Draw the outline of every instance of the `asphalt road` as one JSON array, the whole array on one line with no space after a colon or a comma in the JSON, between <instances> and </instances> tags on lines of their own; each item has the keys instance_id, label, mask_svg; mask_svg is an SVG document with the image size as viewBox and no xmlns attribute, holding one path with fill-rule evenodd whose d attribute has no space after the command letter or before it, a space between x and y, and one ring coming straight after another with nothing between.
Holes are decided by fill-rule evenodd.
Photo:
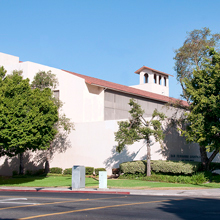
<instances>
[{"instance_id":1,"label":"asphalt road","mask_svg":"<svg viewBox=\"0 0 220 220\"><path fill-rule=\"evenodd\" d=\"M71 219L87 219L92 220L103 219L107 220L112 219L116 220L133 219L137 220L142 219L150 219L154 220L159 219L167 219L172 220L187 219L201 219L199 220L208 219L220 219L220 199L202 198L171 197L165 196L116 195L79 193L57 193L35 192L0 192L0 219Z\"/></svg>"}]
</instances>

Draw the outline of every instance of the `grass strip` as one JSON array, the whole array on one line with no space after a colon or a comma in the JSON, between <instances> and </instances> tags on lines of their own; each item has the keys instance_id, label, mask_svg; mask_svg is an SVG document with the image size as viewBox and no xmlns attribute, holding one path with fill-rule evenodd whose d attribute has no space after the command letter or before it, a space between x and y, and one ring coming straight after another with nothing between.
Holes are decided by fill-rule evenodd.
<instances>
[{"instance_id":1,"label":"grass strip","mask_svg":"<svg viewBox=\"0 0 220 220\"><path fill-rule=\"evenodd\" d=\"M0 177L0 186L11 186L34 187L67 187L65 188L71 187L71 176L49 176L47 177L38 177L16 178L9 178L7 179ZM218 183L195 184L179 184L175 183L155 182L139 180L119 179L108 179L108 187L111 188L177 188L175 187L188 188L186 187L195 188L220 188L220 184ZM85 186L88 188L98 188L99 183L98 180L91 178L86 178L85 181Z\"/></svg>"}]
</instances>

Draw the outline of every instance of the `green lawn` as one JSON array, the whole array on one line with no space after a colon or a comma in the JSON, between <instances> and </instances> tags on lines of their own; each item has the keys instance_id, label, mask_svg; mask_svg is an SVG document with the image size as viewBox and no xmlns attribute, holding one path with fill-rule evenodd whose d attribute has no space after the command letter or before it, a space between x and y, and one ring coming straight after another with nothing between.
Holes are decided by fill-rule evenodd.
<instances>
[{"instance_id":1,"label":"green lawn","mask_svg":"<svg viewBox=\"0 0 220 220\"><path fill-rule=\"evenodd\" d=\"M71 187L71 176L50 176L46 177L39 177L17 178L11 178L5 179L7 178L0 177L0 186L13 186L34 187ZM197 185L189 184L166 183L162 182L154 182L139 180L117 179L108 179L108 187L111 188L136 188L140 189L147 188L152 188L177 187L185 188L186 187L195 187L216 188L220 188L220 183L209 183ZM99 181L93 178L86 178L85 181L86 188L98 188L99 182Z\"/></svg>"}]
</instances>

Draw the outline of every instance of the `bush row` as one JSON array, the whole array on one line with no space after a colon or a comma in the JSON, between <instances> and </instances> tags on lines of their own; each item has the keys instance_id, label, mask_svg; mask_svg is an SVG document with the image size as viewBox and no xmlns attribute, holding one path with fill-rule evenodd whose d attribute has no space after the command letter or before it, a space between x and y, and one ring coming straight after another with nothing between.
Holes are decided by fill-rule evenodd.
<instances>
[{"instance_id":1,"label":"bush row","mask_svg":"<svg viewBox=\"0 0 220 220\"><path fill-rule=\"evenodd\" d=\"M54 167L50 169L50 173L57 174L72 175L72 168L68 168L64 170L62 168L56 167ZM98 168L94 169L94 167L85 167L85 174L88 175L93 175L93 174L95 170L95 175L98 175L99 171L106 171L106 169L104 168Z\"/></svg>"},{"instance_id":2,"label":"bush row","mask_svg":"<svg viewBox=\"0 0 220 220\"><path fill-rule=\"evenodd\" d=\"M166 175L154 173L150 176L147 176L143 174L125 174L120 176L119 178L122 179L135 179L148 181L165 182L173 183L192 184L201 184L208 181L210 176L203 172L198 172L200 173L193 174L192 176L180 175Z\"/></svg>"},{"instance_id":3,"label":"bush row","mask_svg":"<svg viewBox=\"0 0 220 220\"><path fill-rule=\"evenodd\" d=\"M151 161L151 171L155 172L156 173L168 174L185 175L192 175L197 172L201 171L202 166L200 162L182 161L170 161L154 160L156 161ZM122 173L129 174L133 174L140 173L145 174L146 172L147 166L147 162L148 161L145 160L141 161L135 161L127 162L120 164L120 172ZM220 163L211 163L210 168L212 169L210 170L216 169L220 169Z\"/></svg>"}]
</instances>

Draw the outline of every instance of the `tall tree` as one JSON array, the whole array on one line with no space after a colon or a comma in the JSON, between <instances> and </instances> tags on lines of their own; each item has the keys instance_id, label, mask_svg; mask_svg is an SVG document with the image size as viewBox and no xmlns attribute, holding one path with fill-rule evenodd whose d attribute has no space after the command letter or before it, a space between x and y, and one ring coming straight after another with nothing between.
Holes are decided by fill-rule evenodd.
<instances>
[{"instance_id":1,"label":"tall tree","mask_svg":"<svg viewBox=\"0 0 220 220\"><path fill-rule=\"evenodd\" d=\"M151 176L151 164L150 166L151 152L150 147L151 143L151 139L152 135L154 137L156 142L160 142L161 146L164 138L164 136L162 126L162 122L165 118L165 115L162 113L160 113L156 110L153 111L152 117L149 121L144 118L144 111L139 104L137 104L132 98L129 103L131 107L130 113L131 117L130 119L126 121L122 121L118 123L119 127L119 129L115 134L115 139L118 143L116 149L119 153L124 149L126 145L131 145L135 143L133 142L137 142L144 139L146 141L147 149L147 176Z\"/></svg>"},{"instance_id":2,"label":"tall tree","mask_svg":"<svg viewBox=\"0 0 220 220\"><path fill-rule=\"evenodd\" d=\"M45 172L48 173L49 171L49 162L54 151L56 151L56 145L60 146L59 142L63 141L64 137L66 137L74 128L74 123L68 118L67 118L65 114L61 113L61 111L63 104L59 99L60 98L53 95L52 99L56 106L58 107L59 111L59 115L58 120L55 124L54 126L57 131L57 133L53 140L51 141L50 146L47 150L46 162L45 165ZM50 71L44 72L46 71L39 71L34 77L33 82L32 80L31 86L34 90L34 88L38 88L42 90L46 88L55 89L56 89L58 84L59 84L58 79L57 79L55 74L54 74ZM61 146L64 147L66 146Z\"/></svg>"},{"instance_id":3,"label":"tall tree","mask_svg":"<svg viewBox=\"0 0 220 220\"><path fill-rule=\"evenodd\" d=\"M218 45L220 38L220 34L211 34L211 33L210 29L205 27L204 29L198 30L196 29L188 33L186 40L184 42L183 46L176 50L175 51L175 55L174 60L176 61L175 64L174 68L177 74L177 79L180 83L182 87L183 92L182 96L188 101L188 97L185 93L185 85L184 80L185 78L190 79L191 79L193 72L193 70L197 68L199 70L201 67L202 63L208 56L208 51L209 51L208 47L218 48L219 44Z\"/></svg>"},{"instance_id":4,"label":"tall tree","mask_svg":"<svg viewBox=\"0 0 220 220\"><path fill-rule=\"evenodd\" d=\"M1 70L0 87L0 156L6 155L9 156L14 156L28 150L47 149L57 132L53 125L58 121L58 111L57 107L51 99L52 93L50 89L46 89L42 90L38 89L31 89L29 82L29 79L22 79L22 77L15 73L9 76L5 76L6 71Z\"/></svg>"},{"instance_id":5,"label":"tall tree","mask_svg":"<svg viewBox=\"0 0 220 220\"><path fill-rule=\"evenodd\" d=\"M174 105L181 108L186 109L190 112L192 109L191 102L191 98L188 92L186 92L186 87L185 80L193 80L193 72L195 69L199 71L202 68L204 68L204 63L208 62L211 57L209 57L209 48L212 47L218 50L219 46L220 34L211 34L210 28L204 28L200 30L196 29L188 33L187 37L182 47L181 47L175 51L175 55L174 60L176 60L174 68L177 73L177 79L180 83L182 87L182 97L187 100L189 106L184 106L180 103L175 103ZM206 147L200 147L201 159L205 170L208 167L206 163L203 158L207 158L207 154ZM180 124L186 120L185 116L183 113L180 118L173 118L175 122Z\"/></svg>"},{"instance_id":6,"label":"tall tree","mask_svg":"<svg viewBox=\"0 0 220 220\"><path fill-rule=\"evenodd\" d=\"M209 170L209 166L211 162L219 152L220 148L220 54L218 53L212 48L209 53L209 59L202 63L201 64L200 68L195 69L190 79L188 78L183 79L185 86L185 94L188 98L190 102L189 111L186 115L186 120L187 124L186 129L182 129L183 134L186 138L187 141L194 142L198 143L200 145L201 159L203 166L205 170ZM213 153L208 158L206 151Z\"/></svg>"}]
</instances>

